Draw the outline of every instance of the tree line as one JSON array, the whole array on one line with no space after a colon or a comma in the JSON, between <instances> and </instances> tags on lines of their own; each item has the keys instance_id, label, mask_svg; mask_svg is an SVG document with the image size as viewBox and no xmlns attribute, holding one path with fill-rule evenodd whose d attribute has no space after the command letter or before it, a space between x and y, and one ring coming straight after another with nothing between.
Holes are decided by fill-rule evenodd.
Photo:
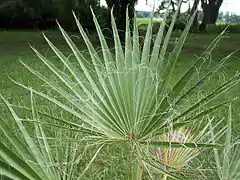
<instances>
[{"instance_id":1,"label":"tree line","mask_svg":"<svg viewBox=\"0 0 240 180\"><path fill-rule=\"evenodd\" d=\"M198 29L201 31L205 31L208 24L215 24L217 20L220 8L223 2L223 0L160 0L160 4L158 10L156 11L161 12L159 11L166 9L170 4L170 10L171 8L172 12L176 12L177 8L182 6L184 4L188 4L188 10L186 13L191 16L191 14L192 16L196 10L197 12L197 14L194 20L193 24L193 28ZM197 10L200 4L202 10L200 11ZM201 19L201 24L199 24L199 19L200 21Z\"/></svg>"},{"instance_id":2,"label":"tree line","mask_svg":"<svg viewBox=\"0 0 240 180\"><path fill-rule=\"evenodd\" d=\"M110 23L110 11L114 6L114 14L119 30L123 31L125 27L126 8L128 7L130 20L133 19L135 9L134 8L138 0L106 0L107 7L102 7L100 4L100 0L0 0L0 28L26 28L41 29L56 28L56 18L64 28L68 30L75 30L76 28L72 14L72 11L75 11L83 27L90 29L94 27L91 12L89 7L91 6L96 13L102 27L109 27ZM200 3L202 10L197 12L197 15L192 26L204 32L208 24L215 24L219 16L223 17L219 10L224 0L159 0L159 4L158 12L167 8L169 3L172 12L176 12L177 6L180 6L184 3L189 3L189 9L186 13L191 16L197 9ZM150 14L144 11L136 14L144 16ZM230 18L228 16L226 21L228 22ZM199 24L199 20L201 20L201 24ZM237 17L235 17L235 18L237 22Z\"/></svg>"},{"instance_id":3,"label":"tree line","mask_svg":"<svg viewBox=\"0 0 240 180\"><path fill-rule=\"evenodd\" d=\"M100 7L99 0L0 0L0 28L26 28L41 29L56 28L56 18L60 22L63 27L69 30L74 30L76 27L73 18L72 11L76 12L77 16L79 17L80 21L85 28L92 28L93 26L92 18L90 9L90 5L97 13L104 13L105 9Z\"/></svg>"}]
</instances>

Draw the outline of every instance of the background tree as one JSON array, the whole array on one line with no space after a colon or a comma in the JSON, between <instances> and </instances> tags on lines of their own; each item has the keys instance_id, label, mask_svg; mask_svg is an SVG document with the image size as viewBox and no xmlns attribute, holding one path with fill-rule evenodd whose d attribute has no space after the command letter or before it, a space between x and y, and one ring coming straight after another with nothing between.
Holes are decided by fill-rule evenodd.
<instances>
[{"instance_id":1,"label":"background tree","mask_svg":"<svg viewBox=\"0 0 240 180\"><path fill-rule=\"evenodd\" d=\"M47 29L56 27L56 19L58 19L63 27L68 30L75 30L75 24L73 19L72 10L74 10L79 17L80 21L84 28L93 28L92 13L91 15L90 6L94 9L97 15L99 12L103 12L99 4L99 0L0 0L0 28L22 28Z\"/></svg>"},{"instance_id":2,"label":"background tree","mask_svg":"<svg viewBox=\"0 0 240 180\"><path fill-rule=\"evenodd\" d=\"M200 0L194 0L193 5L190 12L191 14L192 16L197 9L200 1ZM198 11L194 19L192 26L193 29L197 29L198 27Z\"/></svg>"},{"instance_id":3,"label":"background tree","mask_svg":"<svg viewBox=\"0 0 240 180\"><path fill-rule=\"evenodd\" d=\"M123 41L124 41L124 34L125 28L126 22L125 24L126 18L126 9L128 6L128 11L130 22L131 25L133 23L132 20L134 16L135 8L135 6L137 2L137 0L106 0L106 1L109 11L109 13L112 8L115 10L113 11L115 18L117 27L118 27L120 39ZM110 16L110 13L109 14Z\"/></svg>"},{"instance_id":4,"label":"background tree","mask_svg":"<svg viewBox=\"0 0 240 180\"><path fill-rule=\"evenodd\" d=\"M193 3L191 7L189 7L189 11L188 12L191 16L196 11L200 2L201 2L202 12L202 22L198 29L201 31L205 31L206 29L207 24L215 24L217 20L219 12L219 10L223 2L223 0L192 0ZM165 10L166 9L169 2L170 2L171 8L173 12L175 12L178 4L179 4L180 0L161 0L160 3L159 9L157 11ZM199 10L193 22L193 28L196 29L198 28ZM192 1L190 0L186 0L181 2L185 3L189 3Z\"/></svg>"},{"instance_id":5,"label":"background tree","mask_svg":"<svg viewBox=\"0 0 240 180\"><path fill-rule=\"evenodd\" d=\"M58 16L60 19L61 24L63 25L65 29L71 30L75 30L76 28L74 19L72 13L73 10L77 15L80 21L80 23L84 26L82 27L88 28L90 29L94 27L94 25L92 19L92 14L90 9L90 5L96 13L97 15L100 8L99 4L99 0L61 0L59 10Z\"/></svg>"},{"instance_id":6,"label":"background tree","mask_svg":"<svg viewBox=\"0 0 240 180\"><path fill-rule=\"evenodd\" d=\"M173 11L171 12L175 12L180 4L180 5L180 7L183 3L187 3L189 0L170 0L171 1L167 0L161 0L160 3L158 10L159 11L167 9L167 8L169 5L170 2L170 9ZM180 2L181 1L182 1L181 4L180 3Z\"/></svg>"},{"instance_id":7,"label":"background tree","mask_svg":"<svg viewBox=\"0 0 240 180\"><path fill-rule=\"evenodd\" d=\"M240 15L238 15L234 13L226 12L225 14L221 12L221 16L218 18L221 22L229 24L240 24Z\"/></svg>"},{"instance_id":8,"label":"background tree","mask_svg":"<svg viewBox=\"0 0 240 180\"><path fill-rule=\"evenodd\" d=\"M205 31L206 29L207 24L214 24L216 23L219 12L219 10L223 2L223 0L201 0L201 5L203 12L203 17L202 22L199 28L200 31Z\"/></svg>"}]
</instances>

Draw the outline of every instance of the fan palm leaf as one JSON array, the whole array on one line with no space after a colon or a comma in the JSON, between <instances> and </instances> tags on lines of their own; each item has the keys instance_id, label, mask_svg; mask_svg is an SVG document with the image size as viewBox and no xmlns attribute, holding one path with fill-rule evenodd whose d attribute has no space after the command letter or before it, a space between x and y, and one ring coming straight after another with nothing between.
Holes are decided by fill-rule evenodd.
<instances>
[{"instance_id":1,"label":"fan palm leaf","mask_svg":"<svg viewBox=\"0 0 240 180\"><path fill-rule=\"evenodd\" d=\"M196 92L200 92L209 79L214 76L231 56L231 54L217 63L214 67L206 69L203 76L198 79L199 71L208 64L208 56L221 39L223 33L218 36L209 46L206 50L186 71L175 84L170 82L178 59L193 20L194 16L190 18L186 28L176 42L172 52L167 53L167 49L178 12L173 15L171 24L164 37L166 17L163 21L152 48L152 18L150 18L144 42L143 49L139 49L139 40L138 29L135 17L132 35L131 37L128 13L126 19L125 47L122 47L113 15L111 17L114 45L114 54L110 49L96 18L93 12L93 18L101 46L101 55L96 51L74 13L73 13L77 26L89 52L90 58L86 58L79 50L65 30L58 24L60 30L66 42L77 61L77 65L70 62L66 56L44 35L48 44L66 68L64 72L55 65L34 48L32 48L41 61L46 65L58 81L52 79L22 62L25 67L55 91L62 98L56 98L48 94L14 81L18 85L30 91L34 94L54 104L76 118L75 122L59 119L54 119L69 127L69 131L82 133L88 141L96 142L104 144L127 143L132 147L133 158L149 165L151 163L142 158L140 148L148 146L152 146L160 148L215 148L220 146L210 142L199 144L195 142L176 142L155 140L160 136L188 125L195 123L204 116L217 110L229 102L227 101L212 105L211 107L207 106L213 100L239 82L239 73L202 96L195 102L191 102ZM41 166L45 163L53 160L44 134L40 126L36 126L36 133L44 139L38 142L43 149L38 149L27 133L18 116L6 100L2 97L4 101L14 118L30 149L19 143L20 146L24 146L26 150L21 154L26 154L27 150L31 152L32 158L40 164L27 172L23 171L19 172L18 166L13 166L12 172L26 176L31 179L30 175L34 173L43 179L58 179L59 175L54 168L46 169ZM6 156L4 144L0 155L4 159L5 164L13 162L15 157ZM32 105L33 120L37 121L38 117L36 108ZM171 177L176 177L168 172L164 168L158 167L161 172ZM90 162L92 163L102 146ZM189 82L195 78L195 83ZM25 164L27 170L29 164Z\"/></svg>"}]
</instances>

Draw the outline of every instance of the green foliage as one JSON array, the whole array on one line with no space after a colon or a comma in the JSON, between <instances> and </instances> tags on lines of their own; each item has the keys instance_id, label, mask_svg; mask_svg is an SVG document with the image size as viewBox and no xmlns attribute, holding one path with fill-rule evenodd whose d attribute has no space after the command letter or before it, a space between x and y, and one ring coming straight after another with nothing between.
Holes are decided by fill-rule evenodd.
<instances>
[{"instance_id":1,"label":"green foliage","mask_svg":"<svg viewBox=\"0 0 240 180\"><path fill-rule=\"evenodd\" d=\"M94 24L92 18L90 7L96 11L96 15L98 16L100 15L105 15L106 13L104 14L104 8L100 7L97 0L66 0L62 0L57 10L58 10L58 14L57 12L56 17L65 29L70 30L76 31L77 29L74 19L72 17L72 11L74 11L78 17L80 22L84 28L92 29L94 28ZM107 19L107 18L104 19L108 24ZM104 17L108 17L108 14L107 16Z\"/></svg>"},{"instance_id":2,"label":"green foliage","mask_svg":"<svg viewBox=\"0 0 240 180\"><path fill-rule=\"evenodd\" d=\"M103 15L107 17L104 8L100 7L97 0L89 0L85 1L79 0L36 0L32 1L26 0L13 0L11 1L6 1L0 2L0 19L1 21L0 28L4 28L33 29L52 29L57 27L56 20L57 18L65 28L69 30L75 30L76 28L74 20L72 18L72 11L74 10L77 14L80 19L82 26L90 29L94 27L94 24L92 20L92 16L90 6L97 12L97 15ZM104 24L108 23L106 18Z\"/></svg>"},{"instance_id":3,"label":"green foliage","mask_svg":"<svg viewBox=\"0 0 240 180\"><path fill-rule=\"evenodd\" d=\"M183 31L184 30L186 25L183 21L179 20L177 20L174 25L173 31L174 30L179 30ZM171 21L169 21L168 24L169 26L171 23Z\"/></svg>"},{"instance_id":4,"label":"green foliage","mask_svg":"<svg viewBox=\"0 0 240 180\"><path fill-rule=\"evenodd\" d=\"M71 171L67 174L81 173L80 176L76 175L79 179L83 177L102 149L107 146L117 146L127 147L123 153L130 156L127 163L131 169L130 176L139 179L144 172L152 176L152 168L156 172L168 177L179 179L177 175L169 172L165 164L157 161L155 154L150 153L153 148L168 149L177 148L194 149L217 148L222 146L208 141L200 142L196 139L188 142L181 142L173 140L159 140L167 134L172 133L184 127L199 125L199 120L222 107L230 101L223 101L219 103L214 102L217 97L231 88L239 82L239 73L202 93L204 87L219 71L232 54L222 59L216 64L209 66L209 56L220 40L223 34L217 37L209 46L204 53L195 60L192 65L185 70L182 76L175 81L171 79L174 75L177 62L194 17L190 19L185 29L174 45L173 51L168 54L167 49L177 16L176 12L166 33L164 33L168 14L166 13L152 46L152 35L153 19L150 17L142 50L139 46L139 34L137 24L135 19L131 38L130 25L127 13L126 19L125 40L124 48L122 46L112 12L111 18L114 41L114 53L111 52L94 13L93 18L101 46L101 55L96 51L74 13L74 16L80 33L88 49L89 55L87 56L79 50L65 30L59 25L60 30L75 59L74 63L62 52L44 35L46 41L64 67L64 71L32 47L33 50L52 75L51 78L46 74L22 62L25 67L54 91L49 93L14 81L17 85L31 92L31 117L27 119L36 128L34 141L27 131L22 120L16 113L10 104L1 96L5 104L12 115L18 129L18 136L11 136L12 129L1 122L1 132L7 137L11 146L4 141L1 145L0 153L1 161L1 172L10 178L14 175L20 179L61 179L62 175L55 166L46 166L56 161L54 158L58 151L53 149L41 127L43 125L65 131L77 138L72 142L78 142L78 147L90 143L98 147L80 173L74 168L75 163L62 172ZM73 118L61 118L60 114L58 118L51 115L39 112L33 94L53 104ZM80 162L79 152L72 153L67 150L60 154L63 159L72 155ZM80 136L82 141L76 141ZM64 148L69 149L68 143ZM66 140L73 140L67 136ZM69 148L73 150L78 150L78 148ZM31 159L26 163L24 159ZM17 148L19 146L24 148Z\"/></svg>"},{"instance_id":5,"label":"green foliage","mask_svg":"<svg viewBox=\"0 0 240 180\"><path fill-rule=\"evenodd\" d=\"M240 24L218 24L214 25L208 25L207 28L207 32L210 33L220 33L226 29L227 29L226 31L230 33L240 33Z\"/></svg>"},{"instance_id":6,"label":"green foliage","mask_svg":"<svg viewBox=\"0 0 240 180\"><path fill-rule=\"evenodd\" d=\"M229 24L228 31L231 33L240 33L240 24L231 24L230 26Z\"/></svg>"},{"instance_id":7,"label":"green foliage","mask_svg":"<svg viewBox=\"0 0 240 180\"><path fill-rule=\"evenodd\" d=\"M75 179L80 173L76 169L80 162L81 156L78 140L79 136L69 131L60 130L56 131L52 131L52 136L51 138L46 135L46 131L40 118L34 98L31 92L31 108L29 109L31 113L31 117L23 119L18 116L12 106L5 98L0 95L0 97L3 101L12 115L12 119L4 120L0 118L1 125L0 128L4 136L4 141L1 141L0 146L0 169L1 175L14 179L25 180L37 180L70 179ZM31 123L33 126L33 134L30 134L27 130L26 123ZM9 127L11 123L13 127Z\"/></svg>"},{"instance_id":8,"label":"green foliage","mask_svg":"<svg viewBox=\"0 0 240 180\"><path fill-rule=\"evenodd\" d=\"M228 123L227 128L225 139L225 146L223 150L221 151L214 149L214 156L216 163L216 173L219 179L222 180L238 180L240 177L240 146L239 141L235 140L233 142L232 131L232 121L233 123L232 114L232 110L230 105L229 108L229 112L227 122ZM214 142L218 141L214 138L215 133L213 129L211 129L213 142Z\"/></svg>"},{"instance_id":9,"label":"green foliage","mask_svg":"<svg viewBox=\"0 0 240 180\"><path fill-rule=\"evenodd\" d=\"M227 29L227 25L220 25L222 24L217 25L213 24L215 25L208 25L207 28L207 32L210 33L218 33L222 32L226 27Z\"/></svg>"},{"instance_id":10,"label":"green foliage","mask_svg":"<svg viewBox=\"0 0 240 180\"><path fill-rule=\"evenodd\" d=\"M3 28L25 28L23 29L30 28L41 28L39 29L51 28L55 27L55 17L57 17L53 14L57 11L56 10L53 5L52 1L46 0L38 0L33 2L31 1L24 0L20 1L15 0L13 1L6 1L1 3L3 4L0 4L1 23L0 27Z\"/></svg>"},{"instance_id":11,"label":"green foliage","mask_svg":"<svg viewBox=\"0 0 240 180\"><path fill-rule=\"evenodd\" d=\"M146 34L148 25L149 18L138 18L137 21L141 37L142 36L144 36ZM154 35L156 35L158 32L161 25L161 19L157 18L153 18L152 33ZM179 20L176 20L175 25L174 23L173 31L183 31L185 29L186 25L185 23ZM171 23L171 20L168 20L167 23L166 28L166 32Z\"/></svg>"},{"instance_id":12,"label":"green foliage","mask_svg":"<svg viewBox=\"0 0 240 180\"><path fill-rule=\"evenodd\" d=\"M148 25L149 24L145 23L145 21L149 21L149 19L143 20L142 18L140 22L140 19L138 22L140 23L141 22L142 23L138 25L139 32L140 36L144 37L145 36L147 31ZM158 33L161 23L160 21L154 21L154 20L153 18L152 33L154 35L156 35Z\"/></svg>"}]
</instances>

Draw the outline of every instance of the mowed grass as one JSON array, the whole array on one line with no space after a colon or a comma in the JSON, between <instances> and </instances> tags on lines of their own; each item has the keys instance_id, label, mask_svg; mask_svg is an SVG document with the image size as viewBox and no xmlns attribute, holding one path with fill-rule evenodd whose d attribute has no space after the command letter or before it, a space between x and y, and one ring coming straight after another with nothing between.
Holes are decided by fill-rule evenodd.
<instances>
[{"instance_id":1,"label":"mowed grass","mask_svg":"<svg viewBox=\"0 0 240 180\"><path fill-rule=\"evenodd\" d=\"M148 24L149 20L149 18L137 18L137 24L140 25L144 25ZM153 22L160 22L163 20L160 18L153 18Z\"/></svg>"},{"instance_id":2,"label":"mowed grass","mask_svg":"<svg viewBox=\"0 0 240 180\"><path fill-rule=\"evenodd\" d=\"M38 50L46 57L51 59L58 64L59 60L55 58L53 53L48 46L43 37L42 32L20 31L17 32L13 31L0 32L0 64L1 68L0 75L0 85L1 93L5 95L11 101L17 102L22 102L26 99L29 99L26 96L26 91L14 85L14 83L9 80L9 77L15 80L26 83L30 86L36 87L42 85L40 81L36 78L24 68L20 61L32 66L38 70L43 69L44 72L48 72L47 71L39 59L36 57L31 48L30 45ZM61 32L50 31L44 32L65 55L70 55L70 49L66 45L60 33ZM78 46L80 50L84 50L85 46L82 41L77 38L80 38L74 35L76 34L72 34L72 37ZM91 36L94 41L96 36Z\"/></svg>"},{"instance_id":3,"label":"mowed grass","mask_svg":"<svg viewBox=\"0 0 240 180\"><path fill-rule=\"evenodd\" d=\"M17 81L36 88L42 88L43 83L28 71L21 65L20 60L50 76L49 72L45 66L41 62L34 54L30 48L29 44L33 46L55 63L60 65L60 61L56 58L47 45L41 33L42 32L22 31L0 31L0 38L0 93L4 95L10 102L17 104L26 104L29 100L29 92L15 85L9 78L9 77ZM200 55L207 46L218 34L189 34L188 38L183 48L178 65L178 70L176 76L176 78L180 77L186 67L188 67L191 62L196 59L196 56ZM223 57L240 48L240 34L226 34L219 45L214 52L212 56L212 61L217 62ZM240 70L240 53L238 50L234 55L226 64L223 68L226 77L232 76L235 72ZM46 34L58 48L59 47L65 54L70 55L70 51L59 32L55 31L47 31ZM233 116L235 120L234 122L233 129L235 135L240 135L239 131L240 127L240 101L236 100L233 104ZM228 98L240 96L240 83L230 91L229 90L223 98ZM81 51L86 51L86 48L81 38L76 34L72 34L72 37ZM0 116L7 117L7 112L0 101ZM91 34L90 38L96 46L96 49L99 45L95 34ZM170 42L174 43L176 36L174 36ZM210 82L214 84L218 83L220 79L216 79L216 82Z\"/></svg>"}]
</instances>

